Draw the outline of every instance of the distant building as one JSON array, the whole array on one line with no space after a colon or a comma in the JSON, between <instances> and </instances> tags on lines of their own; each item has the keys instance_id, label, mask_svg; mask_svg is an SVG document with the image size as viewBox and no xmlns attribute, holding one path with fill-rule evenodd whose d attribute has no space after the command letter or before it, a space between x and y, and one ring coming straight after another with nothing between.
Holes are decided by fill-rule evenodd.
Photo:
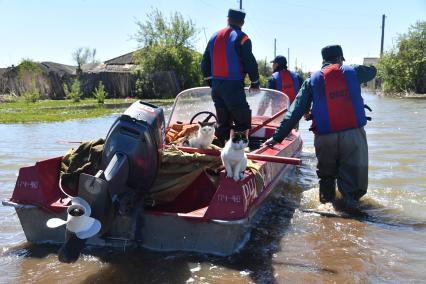
<instances>
[{"instance_id":1,"label":"distant building","mask_svg":"<svg viewBox=\"0 0 426 284\"><path fill-rule=\"evenodd\" d=\"M87 66L82 66L83 71L87 73L97 73L101 75L102 81L104 81L105 87L107 90L109 82L114 82L114 86L110 86L110 88L114 87L112 93L121 95L122 93L132 96L136 95L150 97L175 97L181 90L180 83L175 71L157 71L150 75L153 86L151 90L146 87L144 94L135 94L141 90L136 90L136 81L138 78L135 71L139 65L135 57L138 50L107 60L102 64Z\"/></svg>"},{"instance_id":2,"label":"distant building","mask_svg":"<svg viewBox=\"0 0 426 284\"><path fill-rule=\"evenodd\" d=\"M111 72L133 72L137 68L138 64L135 59L134 56L135 51L107 60L101 64L84 64L82 67L83 72L88 73Z\"/></svg>"},{"instance_id":3,"label":"distant building","mask_svg":"<svg viewBox=\"0 0 426 284\"><path fill-rule=\"evenodd\" d=\"M134 55L136 51L133 51L106 61L104 63L106 66L106 70L111 71L120 71L124 72L128 71L132 71L136 68L138 64L134 56Z\"/></svg>"},{"instance_id":4,"label":"distant building","mask_svg":"<svg viewBox=\"0 0 426 284\"><path fill-rule=\"evenodd\" d=\"M378 57L365 57L363 60L363 65L370 65L377 66L379 59ZM371 89L376 89L380 87L380 82L378 79L374 78L374 79L365 84L363 84L363 86Z\"/></svg>"}]
</instances>

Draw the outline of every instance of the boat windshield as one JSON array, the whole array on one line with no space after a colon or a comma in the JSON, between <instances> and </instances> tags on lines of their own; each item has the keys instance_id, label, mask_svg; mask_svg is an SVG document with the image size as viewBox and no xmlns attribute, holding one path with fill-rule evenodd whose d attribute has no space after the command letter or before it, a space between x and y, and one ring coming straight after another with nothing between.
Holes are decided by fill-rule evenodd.
<instances>
[{"instance_id":1,"label":"boat windshield","mask_svg":"<svg viewBox=\"0 0 426 284\"><path fill-rule=\"evenodd\" d=\"M211 88L207 87L200 87L182 91L176 98L168 122L168 126L178 123L187 124L191 122L196 123L197 121L201 121L209 116L209 113L215 114L214 104L211 98ZM248 92L248 88L245 88L246 97L252 111L253 120L266 120L284 109L289 109L289 99L284 93L274 90L261 88L258 93ZM283 114L276 117L269 125L278 125L281 121L284 114Z\"/></svg>"}]
</instances>

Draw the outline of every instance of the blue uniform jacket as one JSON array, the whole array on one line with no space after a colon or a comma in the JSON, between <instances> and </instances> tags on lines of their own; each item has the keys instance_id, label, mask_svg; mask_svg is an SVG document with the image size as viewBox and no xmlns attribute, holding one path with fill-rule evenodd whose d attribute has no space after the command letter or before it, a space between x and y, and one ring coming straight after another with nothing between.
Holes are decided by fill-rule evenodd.
<instances>
[{"instance_id":1,"label":"blue uniform jacket","mask_svg":"<svg viewBox=\"0 0 426 284\"><path fill-rule=\"evenodd\" d=\"M245 35L243 32L242 34L235 42L235 48L237 53L240 58L243 65L243 71L248 74L251 82L254 83L258 83L259 78L258 67L256 60L252 52L252 46L250 38L246 40L241 44L242 40ZM203 55L201 63L201 70L205 79L205 80L210 79L212 75L211 72L211 66L210 49L208 44ZM230 28L241 30L241 28L232 24Z\"/></svg>"},{"instance_id":2,"label":"blue uniform jacket","mask_svg":"<svg viewBox=\"0 0 426 284\"><path fill-rule=\"evenodd\" d=\"M310 82L310 77L306 80L305 80L294 101L291 105L289 110L286 114L279 127L273 136L273 139L278 142L281 142L284 138L288 136L291 131L296 125L305 113L310 111L313 99L313 91ZM376 75L376 68L373 66L353 65L358 78L360 84L365 83L373 79ZM331 63L326 63L321 67L323 68L329 65Z\"/></svg>"}]
</instances>

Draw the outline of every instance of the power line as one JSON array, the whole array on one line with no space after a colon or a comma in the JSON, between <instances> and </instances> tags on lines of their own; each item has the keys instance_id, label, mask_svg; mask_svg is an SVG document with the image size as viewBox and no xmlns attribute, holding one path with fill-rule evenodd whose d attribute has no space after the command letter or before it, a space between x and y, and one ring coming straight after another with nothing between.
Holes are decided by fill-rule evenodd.
<instances>
[{"instance_id":1,"label":"power line","mask_svg":"<svg viewBox=\"0 0 426 284\"><path fill-rule=\"evenodd\" d=\"M361 16L369 17L373 17L374 15L373 13L371 14L359 12L354 13L349 9L342 10L336 9L333 5L333 7L329 9L325 8L315 8L315 13L319 13L323 12L323 13L328 15L333 14L341 14L354 15L358 17ZM300 4L299 2L297 3L291 3L290 1L286 1L286 6L290 5L291 6L301 7L304 8L308 9L312 9L312 6Z\"/></svg>"}]
</instances>

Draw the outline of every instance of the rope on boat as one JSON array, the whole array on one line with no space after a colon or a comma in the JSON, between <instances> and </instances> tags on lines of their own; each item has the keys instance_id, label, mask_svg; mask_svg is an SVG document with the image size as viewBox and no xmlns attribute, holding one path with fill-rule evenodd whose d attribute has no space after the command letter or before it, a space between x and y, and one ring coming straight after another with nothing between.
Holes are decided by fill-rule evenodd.
<instances>
[{"instance_id":1,"label":"rope on boat","mask_svg":"<svg viewBox=\"0 0 426 284\"><path fill-rule=\"evenodd\" d=\"M65 191L62 187L62 179L60 176L59 183L59 187L62 192L63 193L67 196L72 199L74 197L72 196L65 192Z\"/></svg>"}]
</instances>

